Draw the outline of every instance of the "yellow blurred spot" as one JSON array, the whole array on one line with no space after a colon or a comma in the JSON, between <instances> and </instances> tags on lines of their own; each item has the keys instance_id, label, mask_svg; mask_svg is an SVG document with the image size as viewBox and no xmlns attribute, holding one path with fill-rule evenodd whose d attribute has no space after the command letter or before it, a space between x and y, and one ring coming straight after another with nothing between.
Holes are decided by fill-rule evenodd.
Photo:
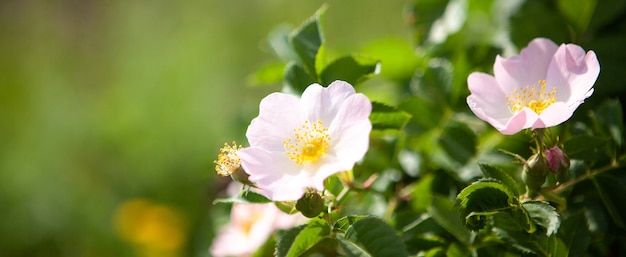
<instances>
[{"instance_id":1,"label":"yellow blurred spot","mask_svg":"<svg viewBox=\"0 0 626 257\"><path fill-rule=\"evenodd\" d=\"M146 199L132 199L121 204L118 208L115 215L115 223L118 233L122 239L131 243L135 246L138 251L139 256L154 257L170 257L181 256L180 250L186 241L186 231L183 217L174 208L152 202Z\"/></svg>"}]
</instances>

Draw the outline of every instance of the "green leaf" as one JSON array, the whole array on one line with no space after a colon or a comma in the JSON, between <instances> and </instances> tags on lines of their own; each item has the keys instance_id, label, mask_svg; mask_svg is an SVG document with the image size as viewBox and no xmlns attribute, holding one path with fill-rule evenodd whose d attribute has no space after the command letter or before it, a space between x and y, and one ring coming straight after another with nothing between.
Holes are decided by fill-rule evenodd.
<instances>
[{"instance_id":1,"label":"green leaf","mask_svg":"<svg viewBox=\"0 0 626 257\"><path fill-rule=\"evenodd\" d=\"M561 222L558 214L555 208L548 203L543 201L527 201L522 203L522 205L526 210L529 214L534 223L543 227L546 229L546 235L549 236L557 232Z\"/></svg>"},{"instance_id":2,"label":"green leaf","mask_svg":"<svg viewBox=\"0 0 626 257\"><path fill-rule=\"evenodd\" d=\"M239 195L231 197L232 198L225 198L215 199L213 203L213 204L220 203L268 203L272 201L262 195L252 191L242 191Z\"/></svg>"},{"instance_id":3,"label":"green leaf","mask_svg":"<svg viewBox=\"0 0 626 257\"><path fill-rule=\"evenodd\" d=\"M580 135L572 138L564 143L564 151L566 152L570 159L591 160L595 158L600 149L606 146L607 140L606 138L602 138L591 136L584 135Z\"/></svg>"},{"instance_id":4,"label":"green leaf","mask_svg":"<svg viewBox=\"0 0 626 257\"><path fill-rule=\"evenodd\" d=\"M608 176L597 176L591 178L591 180L602 202L606 208L609 214L617 226L621 228L626 228L625 220L626 218L626 208L624 208L622 203L626 202L626 192L625 185L618 180L612 178Z\"/></svg>"},{"instance_id":5,"label":"green leaf","mask_svg":"<svg viewBox=\"0 0 626 257\"><path fill-rule=\"evenodd\" d=\"M293 228L289 230L280 238L276 247L276 256L281 257L295 257L300 256L309 249L311 248L330 234L330 227L326 222L321 219L311 219L308 224Z\"/></svg>"},{"instance_id":6,"label":"green leaf","mask_svg":"<svg viewBox=\"0 0 626 257\"><path fill-rule=\"evenodd\" d=\"M411 97L404 102L400 104L399 108L409 113L411 116L410 124L417 128L418 132L425 131L437 127L441 120L444 116L443 106L434 102L429 101L425 99L418 97Z\"/></svg>"},{"instance_id":7,"label":"green leaf","mask_svg":"<svg viewBox=\"0 0 626 257\"><path fill-rule=\"evenodd\" d=\"M432 184L435 178L434 174L427 174L421 177L413 186L411 193L411 198L410 203L414 211L419 212L425 212L431 204L432 196Z\"/></svg>"},{"instance_id":8,"label":"green leaf","mask_svg":"<svg viewBox=\"0 0 626 257\"><path fill-rule=\"evenodd\" d=\"M496 167L494 167L488 164L480 163L479 162L479 166L482 174L484 178L492 178L499 181L506 186L517 196L521 195L518 183L507 173Z\"/></svg>"},{"instance_id":9,"label":"green leaf","mask_svg":"<svg viewBox=\"0 0 626 257\"><path fill-rule=\"evenodd\" d=\"M260 248L255 251L251 257L266 257L273 256L274 254L275 249L276 241L275 237L272 235Z\"/></svg>"},{"instance_id":10,"label":"green leaf","mask_svg":"<svg viewBox=\"0 0 626 257\"><path fill-rule=\"evenodd\" d=\"M408 17L409 21L413 23L413 27L415 31L415 36L418 44L420 44L427 40L427 36L434 22L444 14L447 5L449 1L441 0L425 0L423 1L411 1L414 3L412 7L409 11Z\"/></svg>"},{"instance_id":11,"label":"green leaf","mask_svg":"<svg viewBox=\"0 0 626 257\"><path fill-rule=\"evenodd\" d=\"M260 68L255 72L248 77L247 81L249 85L254 86L262 86L266 85L277 84L281 82L283 78L283 73L285 69L285 63L270 63Z\"/></svg>"},{"instance_id":12,"label":"green leaf","mask_svg":"<svg viewBox=\"0 0 626 257\"><path fill-rule=\"evenodd\" d=\"M446 252L446 256L449 257L464 257L471 256L469 251L467 247L464 246L457 243L453 243L451 244L450 244Z\"/></svg>"},{"instance_id":13,"label":"green leaf","mask_svg":"<svg viewBox=\"0 0 626 257\"><path fill-rule=\"evenodd\" d=\"M300 95L310 85L316 82L313 78L308 75L305 70L301 66L294 62L289 62L286 67L284 77L284 86L283 91L284 91Z\"/></svg>"},{"instance_id":14,"label":"green leaf","mask_svg":"<svg viewBox=\"0 0 626 257\"><path fill-rule=\"evenodd\" d=\"M583 257L587 251L591 238L584 212L579 212L569 216L564 220L563 220L558 233L559 237L564 242L567 247L568 251L568 256L573 257Z\"/></svg>"},{"instance_id":15,"label":"green leaf","mask_svg":"<svg viewBox=\"0 0 626 257\"><path fill-rule=\"evenodd\" d=\"M316 59L319 50L324 43L323 32L323 25L322 27L323 19L327 8L324 4L317 12L290 35L289 42L299 57L302 65L307 74L313 78L317 78L316 67Z\"/></svg>"},{"instance_id":16,"label":"green leaf","mask_svg":"<svg viewBox=\"0 0 626 257\"><path fill-rule=\"evenodd\" d=\"M453 70L451 63L447 60L442 58L431 59L424 71L418 71L418 72L411 82L411 87L414 91L415 95L439 104L443 104L450 103L451 95L450 95L452 86Z\"/></svg>"},{"instance_id":17,"label":"green leaf","mask_svg":"<svg viewBox=\"0 0 626 257\"><path fill-rule=\"evenodd\" d=\"M404 127L411 118L410 114L387 105L380 103L374 102L372 103L373 107L372 112L369 117L374 129L384 130L385 129L395 129L400 130L404 128Z\"/></svg>"},{"instance_id":18,"label":"green leaf","mask_svg":"<svg viewBox=\"0 0 626 257\"><path fill-rule=\"evenodd\" d=\"M353 257L389 257L387 256L401 257L409 255L401 239L393 228L380 219L373 217L367 217L357 221L349 227L344 235L338 235L339 244L345 252L346 256Z\"/></svg>"},{"instance_id":19,"label":"green leaf","mask_svg":"<svg viewBox=\"0 0 626 257\"><path fill-rule=\"evenodd\" d=\"M358 55L350 55L339 58L325 67L321 73L320 76L321 83L325 85L329 84L336 80L342 80L354 85L358 84L370 76L378 73L380 62L376 59Z\"/></svg>"},{"instance_id":20,"label":"green leaf","mask_svg":"<svg viewBox=\"0 0 626 257\"><path fill-rule=\"evenodd\" d=\"M475 213L493 213L503 211L509 211L519 206L517 198L506 185L494 180L483 179L469 185L460 192L457 197L457 204L459 207L461 219L466 227L473 230L477 230L483 228L486 224L486 219L481 217L480 215L475 215Z\"/></svg>"},{"instance_id":21,"label":"green leaf","mask_svg":"<svg viewBox=\"0 0 626 257\"><path fill-rule=\"evenodd\" d=\"M534 253L538 256L553 257L567 257L567 246L554 234L548 237L544 234L528 233L520 222L518 217L501 212L493 216L493 230L495 234L509 245L525 253Z\"/></svg>"},{"instance_id":22,"label":"green leaf","mask_svg":"<svg viewBox=\"0 0 626 257\"><path fill-rule=\"evenodd\" d=\"M595 126L597 130L600 130L600 133L612 139L619 148L622 144L624 135L623 133L624 129L624 125L622 109L621 103L615 99L605 100L598 109L594 111L593 121L596 123Z\"/></svg>"},{"instance_id":23,"label":"green leaf","mask_svg":"<svg viewBox=\"0 0 626 257\"><path fill-rule=\"evenodd\" d=\"M439 144L450 158L456 161L460 164L466 164L476 153L477 138L473 131L465 124L460 122L452 121L447 123L438 140Z\"/></svg>"},{"instance_id":24,"label":"green leaf","mask_svg":"<svg viewBox=\"0 0 626 257\"><path fill-rule=\"evenodd\" d=\"M447 198L439 196L433 196L432 201L431 199L432 205L428 208L428 212L433 219L441 226L463 244L468 245L470 244L470 239L471 233L466 229L465 229L464 225L458 217L458 213L454 203Z\"/></svg>"},{"instance_id":25,"label":"green leaf","mask_svg":"<svg viewBox=\"0 0 626 257\"><path fill-rule=\"evenodd\" d=\"M558 0L557 3L558 9L577 32L580 35L585 32L594 13L597 2L597 0Z\"/></svg>"},{"instance_id":26,"label":"green leaf","mask_svg":"<svg viewBox=\"0 0 626 257\"><path fill-rule=\"evenodd\" d=\"M372 216L366 215L349 215L351 216L346 216L341 218L336 221L333 227L333 231L338 232L346 232L348 228L356 222L364 218L370 217Z\"/></svg>"}]
</instances>

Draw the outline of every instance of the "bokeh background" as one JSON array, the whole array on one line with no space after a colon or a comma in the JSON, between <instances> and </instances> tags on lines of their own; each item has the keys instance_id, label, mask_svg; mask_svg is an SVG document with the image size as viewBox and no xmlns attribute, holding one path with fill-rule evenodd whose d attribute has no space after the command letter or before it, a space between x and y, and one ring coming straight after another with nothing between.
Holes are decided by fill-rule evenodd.
<instances>
[{"instance_id":1,"label":"bokeh background","mask_svg":"<svg viewBox=\"0 0 626 257\"><path fill-rule=\"evenodd\" d=\"M245 144L245 127L257 113L259 100L270 92L280 90L280 85L259 88L249 86L248 76L264 64L276 59L266 41L267 35L280 24L298 25L323 5L324 1L252 0L225 1L61 0L52 1L4 0L0 2L0 256L208 256L208 248L218 226L228 220L225 207L212 205L212 201L226 182L215 174L213 161L223 143L236 140ZM350 53L375 38L411 38L404 16L406 0L381 1L343 0L329 2L325 31L328 49L340 53Z\"/></svg>"}]
</instances>

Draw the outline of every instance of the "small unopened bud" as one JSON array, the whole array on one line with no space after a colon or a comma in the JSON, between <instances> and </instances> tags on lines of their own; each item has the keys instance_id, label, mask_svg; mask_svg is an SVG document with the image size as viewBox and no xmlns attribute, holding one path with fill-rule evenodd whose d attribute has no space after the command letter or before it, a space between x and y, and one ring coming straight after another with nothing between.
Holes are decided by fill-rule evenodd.
<instances>
[{"instance_id":1,"label":"small unopened bud","mask_svg":"<svg viewBox=\"0 0 626 257\"><path fill-rule=\"evenodd\" d=\"M534 195L539 191L546 180L546 176L549 170L548 164L546 159L540 154L534 154L527 160L524 166L523 171L523 178L527 186L529 195L532 197Z\"/></svg>"},{"instance_id":2,"label":"small unopened bud","mask_svg":"<svg viewBox=\"0 0 626 257\"><path fill-rule=\"evenodd\" d=\"M316 190L312 189L307 189L303 197L302 197L297 201L295 206L297 210L299 210L304 216L308 218L312 218L318 216L324 209L324 202L321 196Z\"/></svg>"},{"instance_id":3,"label":"small unopened bud","mask_svg":"<svg viewBox=\"0 0 626 257\"><path fill-rule=\"evenodd\" d=\"M551 171L557 175L557 180L562 183L567 177L570 166L570 160L566 154L558 147L554 146L553 148L547 149L545 153L548 165Z\"/></svg>"}]
</instances>

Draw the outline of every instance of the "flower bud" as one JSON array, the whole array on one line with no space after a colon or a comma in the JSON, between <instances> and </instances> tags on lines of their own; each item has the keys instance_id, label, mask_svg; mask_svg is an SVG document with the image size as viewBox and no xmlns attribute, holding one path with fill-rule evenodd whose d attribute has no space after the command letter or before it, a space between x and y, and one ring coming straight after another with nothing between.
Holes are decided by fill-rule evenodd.
<instances>
[{"instance_id":1,"label":"flower bud","mask_svg":"<svg viewBox=\"0 0 626 257\"><path fill-rule=\"evenodd\" d=\"M304 216L308 218L312 218L318 216L324 209L324 202L321 196L315 189L309 189L305 192L304 196L299 199L296 203L296 209L300 211Z\"/></svg>"},{"instance_id":2,"label":"flower bud","mask_svg":"<svg viewBox=\"0 0 626 257\"><path fill-rule=\"evenodd\" d=\"M570 160L566 154L559 148L559 147L555 146L546 150L545 153L548 164L551 171L557 175L557 179L561 182L566 179L570 166Z\"/></svg>"},{"instance_id":3,"label":"flower bud","mask_svg":"<svg viewBox=\"0 0 626 257\"><path fill-rule=\"evenodd\" d=\"M529 195L533 195L540 190L543 184L545 183L547 174L550 169L549 169L547 160L540 154L534 154L527 160L524 166L523 171L523 178L527 186L529 193Z\"/></svg>"}]
</instances>

